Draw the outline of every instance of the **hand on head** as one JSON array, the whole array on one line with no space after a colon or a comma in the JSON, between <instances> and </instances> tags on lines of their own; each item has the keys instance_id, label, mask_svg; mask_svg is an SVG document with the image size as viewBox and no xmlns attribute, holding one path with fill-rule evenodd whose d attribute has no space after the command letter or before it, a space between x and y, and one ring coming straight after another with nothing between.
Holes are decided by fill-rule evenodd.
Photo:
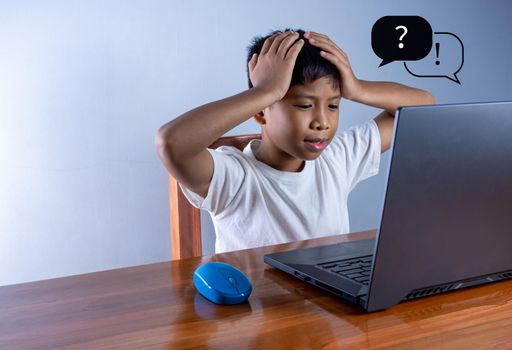
<instances>
[{"instance_id":1,"label":"hand on head","mask_svg":"<svg viewBox=\"0 0 512 350\"><path fill-rule=\"evenodd\" d=\"M291 79L297 56L304 43L303 39L297 40L300 34L291 31L276 34L266 39L259 54L254 54L248 64L249 68L249 75L253 86L274 95L277 102L284 97L290 86Z\"/></svg>"},{"instance_id":2,"label":"hand on head","mask_svg":"<svg viewBox=\"0 0 512 350\"><path fill-rule=\"evenodd\" d=\"M336 66L340 74L341 80L340 89L342 97L349 99L351 99L360 93L361 85L359 80L355 76L352 70L347 54L340 48L327 36L323 34L312 32L306 32L304 36L310 44L315 46L321 49L320 55Z\"/></svg>"}]
</instances>

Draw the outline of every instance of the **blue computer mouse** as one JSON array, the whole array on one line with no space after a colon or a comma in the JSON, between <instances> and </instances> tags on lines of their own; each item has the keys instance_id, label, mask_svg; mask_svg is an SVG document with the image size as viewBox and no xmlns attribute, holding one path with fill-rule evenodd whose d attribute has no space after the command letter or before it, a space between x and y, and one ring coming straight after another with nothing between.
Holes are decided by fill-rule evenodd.
<instances>
[{"instance_id":1,"label":"blue computer mouse","mask_svg":"<svg viewBox=\"0 0 512 350\"><path fill-rule=\"evenodd\" d=\"M208 262L195 270L193 277L194 284L199 293L207 299L217 304L238 304L246 301L252 292L252 286L249 280L241 271L229 264L221 262Z\"/></svg>"}]
</instances>

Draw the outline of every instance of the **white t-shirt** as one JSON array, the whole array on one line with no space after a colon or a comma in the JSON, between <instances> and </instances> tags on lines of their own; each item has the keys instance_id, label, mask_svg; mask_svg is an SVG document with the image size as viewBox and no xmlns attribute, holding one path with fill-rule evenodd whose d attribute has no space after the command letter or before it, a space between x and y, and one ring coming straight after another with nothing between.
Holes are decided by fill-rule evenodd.
<instances>
[{"instance_id":1,"label":"white t-shirt","mask_svg":"<svg viewBox=\"0 0 512 350\"><path fill-rule=\"evenodd\" d=\"M234 147L223 146L215 150L209 149L214 161L214 171L206 199L180 185L184 194L191 204L210 213L216 231L216 253L345 233L349 233L349 221L347 203L349 192L361 181L378 173L381 146L380 135L376 124L373 120L367 123L353 127L337 135L316 160L306 161L301 172L279 171L256 159L253 153L261 141L257 140L251 141L242 152Z\"/></svg>"}]
</instances>

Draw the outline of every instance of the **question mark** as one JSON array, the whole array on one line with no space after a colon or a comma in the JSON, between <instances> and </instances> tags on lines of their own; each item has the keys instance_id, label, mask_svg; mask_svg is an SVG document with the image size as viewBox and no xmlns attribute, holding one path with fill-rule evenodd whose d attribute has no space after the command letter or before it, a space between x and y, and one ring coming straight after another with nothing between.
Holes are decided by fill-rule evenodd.
<instances>
[{"instance_id":1,"label":"question mark","mask_svg":"<svg viewBox=\"0 0 512 350\"><path fill-rule=\"evenodd\" d=\"M404 25L400 25L394 28L396 29L394 30L403 29L404 31L399 38L399 42L400 41L402 41L403 37L407 34L408 30L407 27L403 26ZM404 46L405 45L401 42L398 45L398 46L401 50Z\"/></svg>"}]
</instances>

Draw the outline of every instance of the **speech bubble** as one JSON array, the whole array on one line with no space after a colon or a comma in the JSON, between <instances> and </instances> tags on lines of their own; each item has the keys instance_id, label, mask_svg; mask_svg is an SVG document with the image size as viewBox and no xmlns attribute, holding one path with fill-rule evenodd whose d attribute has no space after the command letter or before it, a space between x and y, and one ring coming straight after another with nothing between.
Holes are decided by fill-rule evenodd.
<instances>
[{"instance_id":1,"label":"speech bubble","mask_svg":"<svg viewBox=\"0 0 512 350\"><path fill-rule=\"evenodd\" d=\"M371 36L372 48L376 55L382 59L379 67L395 61L411 61L420 60L428 54L432 46L432 28L428 22L423 18L418 16L386 16L381 18L373 25Z\"/></svg>"},{"instance_id":2,"label":"speech bubble","mask_svg":"<svg viewBox=\"0 0 512 350\"><path fill-rule=\"evenodd\" d=\"M426 57L420 61L414 62L404 62L404 66L409 73L417 77L443 77L455 82L461 84L456 74L461 70L464 62L464 47L460 38L456 35L449 32L434 32L434 43L432 49Z\"/></svg>"}]
</instances>

